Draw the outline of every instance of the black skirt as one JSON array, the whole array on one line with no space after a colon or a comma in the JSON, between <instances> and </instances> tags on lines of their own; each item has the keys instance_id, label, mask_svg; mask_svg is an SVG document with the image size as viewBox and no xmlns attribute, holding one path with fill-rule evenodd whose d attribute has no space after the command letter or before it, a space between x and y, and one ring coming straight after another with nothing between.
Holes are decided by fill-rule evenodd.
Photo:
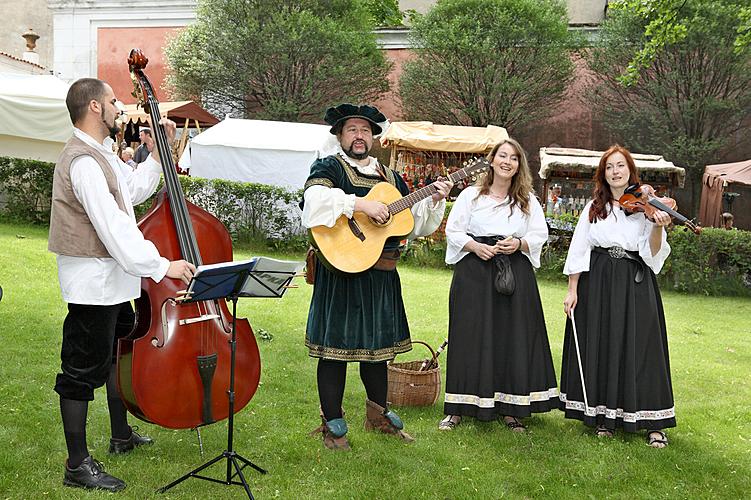
<instances>
[{"instance_id":1,"label":"black skirt","mask_svg":"<svg viewBox=\"0 0 751 500\"><path fill-rule=\"evenodd\" d=\"M644 429L655 430L676 426L664 312L654 273L648 268L632 260L615 258L592 251L589 271L581 274L578 284L578 300L575 310L575 316L588 405L586 412L576 349L571 321L567 321L564 344L561 377L561 404L567 418L582 420L588 426L603 425L609 429L621 428L629 433ZM643 280L637 284L634 279L639 269L645 269Z\"/></svg>"},{"instance_id":2,"label":"black skirt","mask_svg":"<svg viewBox=\"0 0 751 500\"><path fill-rule=\"evenodd\" d=\"M451 286L449 310L449 340L444 411L447 415L471 416L484 421L494 420L500 416L528 417L531 413L546 412L559 406L557 385L537 283L531 263L522 253L517 252L509 256L516 283L513 295L502 295L495 290L493 282L495 269L491 260L484 261L471 252L456 265Z\"/></svg>"}]
</instances>

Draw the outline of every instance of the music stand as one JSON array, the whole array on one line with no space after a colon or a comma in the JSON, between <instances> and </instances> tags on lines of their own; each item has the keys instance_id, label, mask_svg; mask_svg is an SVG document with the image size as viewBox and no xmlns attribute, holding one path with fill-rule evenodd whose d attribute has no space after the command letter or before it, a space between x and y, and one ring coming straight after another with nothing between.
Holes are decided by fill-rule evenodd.
<instances>
[{"instance_id":1,"label":"music stand","mask_svg":"<svg viewBox=\"0 0 751 500\"><path fill-rule=\"evenodd\" d=\"M292 279L302 266L302 263L278 261L261 257L249 261L224 263L210 266L199 266L181 302L190 302L225 299L232 301L232 320L230 374L228 395L229 403L227 449L217 456L156 491L163 493L190 477L228 485L242 485L250 499L254 498L242 471L248 465L264 475L268 472L234 451L233 444L234 421L236 334L236 305L239 297L281 297L288 287ZM200 472L225 458L227 459L226 478L222 480L201 475ZM263 264L270 264L272 269L262 270ZM283 264L275 269L273 264ZM267 276L274 276L270 281ZM235 477L239 478L240 482L236 481Z\"/></svg>"}]
</instances>

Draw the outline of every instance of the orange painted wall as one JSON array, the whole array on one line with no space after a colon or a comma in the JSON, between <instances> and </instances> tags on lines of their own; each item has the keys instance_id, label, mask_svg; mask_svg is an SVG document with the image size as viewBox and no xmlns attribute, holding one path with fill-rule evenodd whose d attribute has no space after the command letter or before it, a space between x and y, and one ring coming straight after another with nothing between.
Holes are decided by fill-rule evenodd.
<instances>
[{"instance_id":1,"label":"orange painted wall","mask_svg":"<svg viewBox=\"0 0 751 500\"><path fill-rule=\"evenodd\" d=\"M167 27L136 27L134 28L99 28L97 32L97 77L105 81L111 85L116 96L126 104L132 104L137 101L131 95L133 86L128 69L127 58L132 48L140 48L149 61L144 72L155 90L157 99L162 102L170 100L169 94L162 89L166 74L164 50L167 39L183 28Z\"/></svg>"}]
</instances>

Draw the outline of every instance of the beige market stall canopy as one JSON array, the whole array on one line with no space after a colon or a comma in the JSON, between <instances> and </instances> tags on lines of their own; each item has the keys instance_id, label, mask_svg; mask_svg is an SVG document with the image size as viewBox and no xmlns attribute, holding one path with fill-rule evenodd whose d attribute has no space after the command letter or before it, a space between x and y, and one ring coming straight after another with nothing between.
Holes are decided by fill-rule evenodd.
<instances>
[{"instance_id":1,"label":"beige market stall canopy","mask_svg":"<svg viewBox=\"0 0 751 500\"><path fill-rule=\"evenodd\" d=\"M159 102L159 109L161 117L167 117L176 122L178 127L184 126L187 119L190 123L188 126L199 128L205 128L217 124L220 120L212 114L193 101ZM150 117L143 109L134 104L125 105L127 115L127 119L126 123L142 124L143 125L150 123Z\"/></svg>"},{"instance_id":2,"label":"beige market stall canopy","mask_svg":"<svg viewBox=\"0 0 751 500\"><path fill-rule=\"evenodd\" d=\"M541 166L539 172L540 179L548 179L555 171L570 171L586 173L590 175L594 173L604 152L581 149L567 148L540 148L540 160ZM672 186L683 187L685 179L685 169L677 166L658 155L632 153L637 169L641 173L646 172L664 176L665 180L672 180Z\"/></svg>"},{"instance_id":3,"label":"beige market stall canopy","mask_svg":"<svg viewBox=\"0 0 751 500\"><path fill-rule=\"evenodd\" d=\"M415 150L472 153L482 153L489 152L495 144L509 137L504 128L492 125L485 127L471 127L440 125L425 121L415 121L411 122L392 122L380 140L382 147L402 148Z\"/></svg>"},{"instance_id":4,"label":"beige market stall canopy","mask_svg":"<svg viewBox=\"0 0 751 500\"><path fill-rule=\"evenodd\" d=\"M69 85L65 82L52 75L28 75L5 73L0 73L0 149L0 156L31 159L52 162L56 161L66 142L72 135L73 129L65 103Z\"/></svg>"},{"instance_id":5,"label":"beige market stall canopy","mask_svg":"<svg viewBox=\"0 0 751 500\"><path fill-rule=\"evenodd\" d=\"M699 217L701 223L705 226L721 227L721 218L723 193L726 186L733 183L751 186L751 159L742 162L710 165L706 165L702 180L702 190Z\"/></svg>"}]
</instances>

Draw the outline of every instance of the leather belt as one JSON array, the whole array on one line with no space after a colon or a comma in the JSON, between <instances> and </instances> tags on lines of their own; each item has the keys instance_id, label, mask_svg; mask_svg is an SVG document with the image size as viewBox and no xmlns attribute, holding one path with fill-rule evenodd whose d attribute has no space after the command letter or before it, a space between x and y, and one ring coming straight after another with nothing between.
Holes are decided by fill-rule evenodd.
<instances>
[{"instance_id":1,"label":"leather belt","mask_svg":"<svg viewBox=\"0 0 751 500\"><path fill-rule=\"evenodd\" d=\"M634 280L637 283L642 283L646 265L641 257L637 252L626 250L619 246L613 246L608 248L598 247L594 247L593 250L598 253L603 254L615 259L627 259L636 262L639 266L636 274Z\"/></svg>"},{"instance_id":2,"label":"leather belt","mask_svg":"<svg viewBox=\"0 0 751 500\"><path fill-rule=\"evenodd\" d=\"M388 251L384 250L378 260L373 266L373 269L384 271L393 271L396 269L400 254L399 250Z\"/></svg>"}]
</instances>

